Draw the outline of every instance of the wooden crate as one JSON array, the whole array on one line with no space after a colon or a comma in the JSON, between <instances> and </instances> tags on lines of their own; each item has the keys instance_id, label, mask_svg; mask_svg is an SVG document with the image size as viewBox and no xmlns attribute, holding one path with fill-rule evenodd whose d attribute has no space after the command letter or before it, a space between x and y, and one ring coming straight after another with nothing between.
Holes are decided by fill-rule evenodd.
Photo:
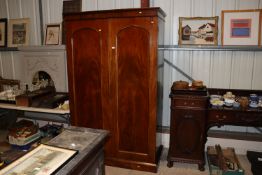
<instances>
[{"instance_id":1,"label":"wooden crate","mask_svg":"<svg viewBox=\"0 0 262 175\"><path fill-rule=\"evenodd\" d=\"M239 162L235 153L235 152L234 148L228 148L222 149L219 144L215 146L208 146L207 149L207 158L209 166L210 175L243 175L245 174L243 169Z\"/></svg>"}]
</instances>

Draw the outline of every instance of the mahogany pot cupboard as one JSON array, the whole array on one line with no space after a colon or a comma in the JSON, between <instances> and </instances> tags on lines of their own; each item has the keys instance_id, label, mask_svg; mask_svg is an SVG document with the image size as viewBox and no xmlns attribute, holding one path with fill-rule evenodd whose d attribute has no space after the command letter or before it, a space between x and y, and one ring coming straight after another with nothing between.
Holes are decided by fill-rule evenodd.
<instances>
[{"instance_id":1,"label":"mahogany pot cupboard","mask_svg":"<svg viewBox=\"0 0 262 175\"><path fill-rule=\"evenodd\" d=\"M70 99L71 125L93 128L100 128L110 131L110 136L105 148L105 163L109 165L154 172L157 172L157 166L158 156L162 146L156 134L157 121L161 121L162 109L162 100L163 62L163 58L158 51L158 46L163 39L164 21L165 13L159 8L141 8L137 9L124 9L84 12L65 14L63 16L66 33L69 89Z\"/></svg>"}]
</instances>

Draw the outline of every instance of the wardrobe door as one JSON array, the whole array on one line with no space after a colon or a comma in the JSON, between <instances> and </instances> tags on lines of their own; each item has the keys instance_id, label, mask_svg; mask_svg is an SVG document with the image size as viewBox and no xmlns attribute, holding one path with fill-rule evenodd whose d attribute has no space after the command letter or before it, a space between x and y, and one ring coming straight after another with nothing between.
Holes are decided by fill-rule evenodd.
<instances>
[{"instance_id":1,"label":"wardrobe door","mask_svg":"<svg viewBox=\"0 0 262 175\"><path fill-rule=\"evenodd\" d=\"M103 122L104 118L107 118L110 113L108 109L108 85L109 80L108 65L108 59L107 55L108 49L107 41L108 35L108 30L107 21L97 19L99 20L88 20L68 21L65 23L67 32L68 68L69 89L70 97L70 102L71 124L73 125L94 128L103 128Z\"/></svg>"},{"instance_id":2,"label":"wardrobe door","mask_svg":"<svg viewBox=\"0 0 262 175\"><path fill-rule=\"evenodd\" d=\"M110 29L111 67L110 85L111 89L112 103L116 105L113 108L113 118L115 131L113 137L115 144L115 154L117 158L136 161L143 161L151 163L155 163L156 139L156 88L157 76L156 69L157 61L156 57L157 29L157 22L153 22L153 18L146 17L142 18L130 18L114 19L110 21L111 31Z\"/></svg>"}]
</instances>

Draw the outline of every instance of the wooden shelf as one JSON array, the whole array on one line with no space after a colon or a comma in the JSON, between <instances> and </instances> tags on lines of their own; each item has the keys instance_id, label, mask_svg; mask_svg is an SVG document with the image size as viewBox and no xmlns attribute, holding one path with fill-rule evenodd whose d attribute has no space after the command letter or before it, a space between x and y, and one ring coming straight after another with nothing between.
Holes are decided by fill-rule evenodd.
<instances>
[{"instance_id":1,"label":"wooden shelf","mask_svg":"<svg viewBox=\"0 0 262 175\"><path fill-rule=\"evenodd\" d=\"M159 45L158 48L158 50L167 50L188 51L251 51L249 52L258 51L262 51L262 47L260 46L223 46L219 45L217 46L213 46L195 45Z\"/></svg>"},{"instance_id":2,"label":"wooden shelf","mask_svg":"<svg viewBox=\"0 0 262 175\"><path fill-rule=\"evenodd\" d=\"M31 45L29 46L10 47L0 47L0 52L3 51L24 51L22 52L31 51L47 51L45 50L52 51L65 50L65 45Z\"/></svg>"}]
</instances>

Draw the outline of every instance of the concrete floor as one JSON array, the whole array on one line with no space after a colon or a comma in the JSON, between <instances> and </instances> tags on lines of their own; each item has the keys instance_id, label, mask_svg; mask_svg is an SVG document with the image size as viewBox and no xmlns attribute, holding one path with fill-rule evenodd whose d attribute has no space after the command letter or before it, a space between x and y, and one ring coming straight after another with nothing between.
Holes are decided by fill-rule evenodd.
<instances>
[{"instance_id":1,"label":"concrete floor","mask_svg":"<svg viewBox=\"0 0 262 175\"><path fill-rule=\"evenodd\" d=\"M168 168L166 159L167 153L167 149L164 149L160 163L157 173L153 173L140 171L126 169L108 166L106 166L106 175L209 175L209 169L207 163L205 166L205 171L200 171L199 172L198 167L196 164L178 163L174 163L174 165L172 168ZM245 171L245 175L252 175L251 170L251 166L246 156L244 155L238 155L238 160L239 158L240 163Z\"/></svg>"}]
</instances>

